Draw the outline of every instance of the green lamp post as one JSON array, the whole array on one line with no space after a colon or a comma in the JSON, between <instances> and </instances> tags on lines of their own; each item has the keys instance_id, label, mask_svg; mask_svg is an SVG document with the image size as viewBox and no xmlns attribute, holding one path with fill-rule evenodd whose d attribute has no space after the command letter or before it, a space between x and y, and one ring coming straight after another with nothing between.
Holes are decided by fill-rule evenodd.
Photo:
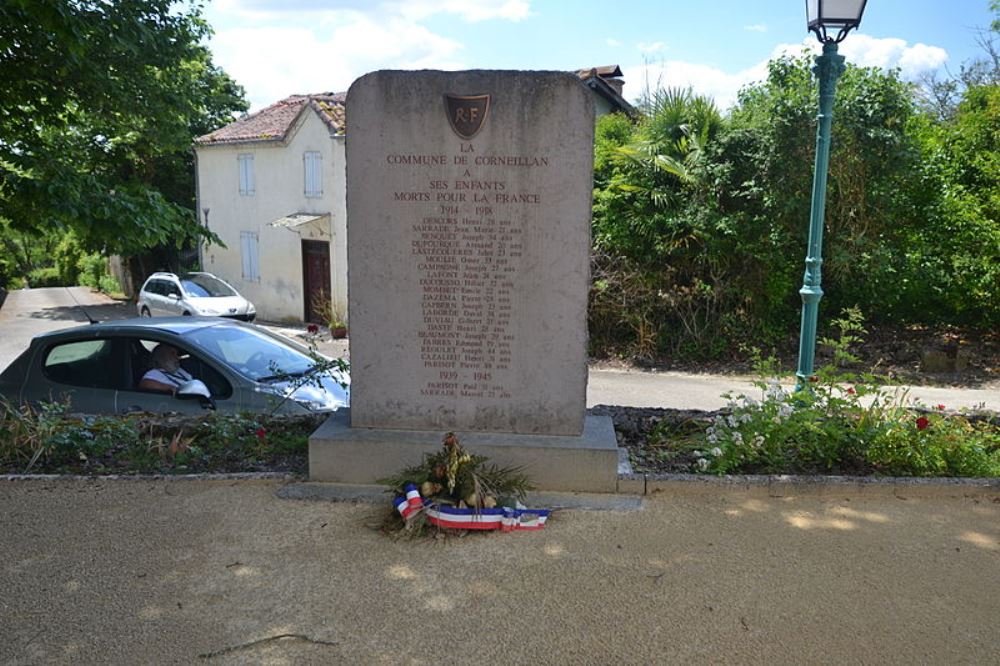
<instances>
[{"instance_id":1,"label":"green lamp post","mask_svg":"<svg viewBox=\"0 0 1000 666\"><path fill-rule=\"evenodd\" d=\"M822 242L834 96L837 80L844 70L844 57L837 54L839 44L849 31L859 25L867 0L806 0L808 27L823 45L823 53L816 57L814 70L819 82L819 108L808 245L803 284L800 293L803 302L801 318L799 356L797 374L797 388L803 389L813 372L819 302L823 294L821 284Z\"/></svg>"}]
</instances>

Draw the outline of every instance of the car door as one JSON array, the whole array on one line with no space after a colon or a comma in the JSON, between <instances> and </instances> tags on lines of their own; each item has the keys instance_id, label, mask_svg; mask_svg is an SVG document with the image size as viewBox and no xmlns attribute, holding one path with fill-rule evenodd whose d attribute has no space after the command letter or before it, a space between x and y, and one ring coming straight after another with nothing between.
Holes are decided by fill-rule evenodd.
<instances>
[{"instance_id":1,"label":"car door","mask_svg":"<svg viewBox=\"0 0 1000 666\"><path fill-rule=\"evenodd\" d=\"M112 338L81 337L77 339L62 340L48 345L37 355L22 393L22 399L37 404L43 402L67 402L69 411L87 413L113 413L115 409L115 394L126 382L124 361L120 350Z\"/></svg>"},{"instance_id":2,"label":"car door","mask_svg":"<svg viewBox=\"0 0 1000 666\"><path fill-rule=\"evenodd\" d=\"M148 302L150 311L152 316L165 316L169 314L166 308L166 283L159 279L152 279L147 287L146 292L148 296Z\"/></svg>"},{"instance_id":3,"label":"car door","mask_svg":"<svg viewBox=\"0 0 1000 666\"><path fill-rule=\"evenodd\" d=\"M168 393L139 389L138 384L146 370L151 369L148 361L154 348L163 341L149 337L125 337L126 358L131 377L130 383L116 394L115 408L118 413L148 412L157 413L175 412L185 414L204 414L211 408L208 404L195 398L176 397ZM211 393L215 408L223 411L234 412L241 408L239 391L234 390L233 381L203 354L176 340L165 342L175 347L181 356L181 364L193 377L202 381Z\"/></svg>"},{"instance_id":4,"label":"car door","mask_svg":"<svg viewBox=\"0 0 1000 666\"><path fill-rule=\"evenodd\" d=\"M183 296L179 284L172 280L164 280L166 297L165 300L165 308L169 316L177 316L183 314L184 306L182 300Z\"/></svg>"}]
</instances>

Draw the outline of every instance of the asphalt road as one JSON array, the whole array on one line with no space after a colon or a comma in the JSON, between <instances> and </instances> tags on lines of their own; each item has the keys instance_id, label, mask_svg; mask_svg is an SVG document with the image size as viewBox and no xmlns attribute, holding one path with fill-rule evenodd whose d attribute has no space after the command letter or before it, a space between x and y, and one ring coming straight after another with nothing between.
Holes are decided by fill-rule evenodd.
<instances>
[{"instance_id":1,"label":"asphalt road","mask_svg":"<svg viewBox=\"0 0 1000 666\"><path fill-rule=\"evenodd\" d=\"M628 370L613 370L590 368L587 396L587 407L601 404L640 407L666 407L678 409L717 409L725 405L724 393L731 392L759 397L759 390L753 387L749 377ZM46 331L86 323L85 311L96 320L117 319L135 316L133 308L81 287L69 288L48 288L12 291L0 311L0 369L4 368L25 348L33 336ZM944 387L899 387L903 391L927 405L945 404L949 409L985 407L1000 412L1000 382L994 382L976 389ZM347 341L327 341L320 344L321 352L335 356L348 356ZM302 334L301 329L271 325L270 327L293 337Z\"/></svg>"},{"instance_id":2,"label":"asphalt road","mask_svg":"<svg viewBox=\"0 0 1000 666\"><path fill-rule=\"evenodd\" d=\"M1000 658L1000 496L922 498L917 496L768 497L735 492L695 496L653 496L637 511L566 511L557 513L542 532L474 535L440 541L392 540L371 528L385 506L278 499L274 481L0 481L0 664L674 664L996 664Z\"/></svg>"}]
</instances>

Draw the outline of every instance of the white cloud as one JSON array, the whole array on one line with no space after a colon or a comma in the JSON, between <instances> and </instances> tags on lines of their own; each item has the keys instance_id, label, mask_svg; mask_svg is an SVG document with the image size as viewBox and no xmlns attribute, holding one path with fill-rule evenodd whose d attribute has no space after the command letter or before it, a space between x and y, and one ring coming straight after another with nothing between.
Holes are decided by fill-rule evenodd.
<instances>
[{"instance_id":1,"label":"white cloud","mask_svg":"<svg viewBox=\"0 0 1000 666\"><path fill-rule=\"evenodd\" d=\"M437 14L450 14L471 22L490 20L518 21L530 15L530 0L482 0L472 3L461 0L411 0L378 4L352 0L216 0L209 8L211 22L219 27L210 43L215 62L246 88L252 110L257 110L294 93L345 91L357 77L376 69L464 69L469 66L460 58L464 44L435 33L422 25L421 21Z\"/></svg>"},{"instance_id":2,"label":"white cloud","mask_svg":"<svg viewBox=\"0 0 1000 666\"><path fill-rule=\"evenodd\" d=\"M916 80L921 74L941 68L948 59L948 53L942 48L919 43L910 46L905 40L897 38L876 38L862 33L852 34L839 45L839 51L850 63L864 67L875 67L885 69L899 68L902 78L906 80ZM775 48L773 55L775 57L784 53L800 55L805 47L812 54L819 54L822 48L816 39L808 37L799 44L782 44Z\"/></svg>"},{"instance_id":3,"label":"white cloud","mask_svg":"<svg viewBox=\"0 0 1000 666\"><path fill-rule=\"evenodd\" d=\"M656 42L650 43L640 42L637 46L638 50L643 53L654 53L663 50L665 46L664 42Z\"/></svg>"},{"instance_id":4,"label":"white cloud","mask_svg":"<svg viewBox=\"0 0 1000 666\"><path fill-rule=\"evenodd\" d=\"M529 0L478 0L472 3L465 0L405 0L401 2L390 2L385 5L391 11L412 20L418 20L440 13L457 15L467 21L474 22L495 19L501 19L515 22L527 18L531 13Z\"/></svg>"},{"instance_id":5,"label":"white cloud","mask_svg":"<svg viewBox=\"0 0 1000 666\"><path fill-rule=\"evenodd\" d=\"M531 15L530 0L478 0L471 2L464 0L385 0L378 2L362 0L215 0L211 8L216 12L225 12L232 15L255 20L278 19L283 16L300 16L305 13L314 14L325 14L346 11L352 11L401 17L411 20L419 20L438 14L452 14L471 22L495 19L518 21Z\"/></svg>"},{"instance_id":6,"label":"white cloud","mask_svg":"<svg viewBox=\"0 0 1000 666\"><path fill-rule=\"evenodd\" d=\"M638 99L645 88L670 87L692 88L696 93L713 97L718 107L723 110L735 103L739 89L746 85L767 79L767 60L784 55L800 56L805 52L819 54L821 47L814 38L807 38L798 44L782 44L776 47L769 58L741 71L731 73L712 66L676 60L623 68L626 97L632 100ZM889 69L898 67L904 80L915 80L920 74L936 70L946 62L948 55L944 49L919 43L911 46L904 40L893 38L876 38L861 34L852 34L840 46L839 52L851 63L859 66Z\"/></svg>"},{"instance_id":7,"label":"white cloud","mask_svg":"<svg viewBox=\"0 0 1000 666\"><path fill-rule=\"evenodd\" d=\"M766 78L766 61L745 70L731 74L713 66L674 60L638 66L622 68L626 84L625 93L628 98L634 100L639 98L644 90L670 87L691 88L695 93L712 97L721 111L735 103L737 91L746 84Z\"/></svg>"},{"instance_id":8,"label":"white cloud","mask_svg":"<svg viewBox=\"0 0 1000 666\"><path fill-rule=\"evenodd\" d=\"M759 32L764 33L768 31L768 28L766 24L754 24L750 25L744 26L744 30L754 32Z\"/></svg>"},{"instance_id":9,"label":"white cloud","mask_svg":"<svg viewBox=\"0 0 1000 666\"><path fill-rule=\"evenodd\" d=\"M606 44L610 47L616 48L622 46L622 42L616 39L612 38L606 39Z\"/></svg>"},{"instance_id":10,"label":"white cloud","mask_svg":"<svg viewBox=\"0 0 1000 666\"><path fill-rule=\"evenodd\" d=\"M246 87L253 111L292 94L331 91L345 91L356 78L375 69L461 69L465 67L458 55L462 48L461 44L434 34L419 25L397 19L383 24L361 14L353 13L341 16L319 37L311 29L272 27L236 28L218 32L211 42L215 62Z\"/></svg>"}]
</instances>

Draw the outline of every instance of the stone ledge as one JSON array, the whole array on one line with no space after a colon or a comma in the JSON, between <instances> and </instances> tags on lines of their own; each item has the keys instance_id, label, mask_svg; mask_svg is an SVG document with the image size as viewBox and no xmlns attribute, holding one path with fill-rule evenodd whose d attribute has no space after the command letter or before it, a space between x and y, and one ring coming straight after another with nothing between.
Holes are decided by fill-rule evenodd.
<instances>
[{"instance_id":1,"label":"stone ledge","mask_svg":"<svg viewBox=\"0 0 1000 666\"><path fill-rule=\"evenodd\" d=\"M617 490L619 454L611 417L586 416L583 433L580 437L469 432L456 432L462 444L469 451L486 456L496 465L521 467L538 490L613 493ZM419 464L426 453L431 453L440 449L443 432L357 428L350 428L349 409L343 409L333 414L309 439L309 480L349 484L371 484L397 473L406 466Z\"/></svg>"},{"instance_id":2,"label":"stone ledge","mask_svg":"<svg viewBox=\"0 0 1000 666\"><path fill-rule=\"evenodd\" d=\"M322 482L289 483L278 490L277 496L283 499L317 501L349 501L389 505L390 494L387 486L374 484L349 484ZM535 491L526 493L525 502L529 507L541 507L551 509L610 510L628 511L641 509L642 493L587 493Z\"/></svg>"}]
</instances>

